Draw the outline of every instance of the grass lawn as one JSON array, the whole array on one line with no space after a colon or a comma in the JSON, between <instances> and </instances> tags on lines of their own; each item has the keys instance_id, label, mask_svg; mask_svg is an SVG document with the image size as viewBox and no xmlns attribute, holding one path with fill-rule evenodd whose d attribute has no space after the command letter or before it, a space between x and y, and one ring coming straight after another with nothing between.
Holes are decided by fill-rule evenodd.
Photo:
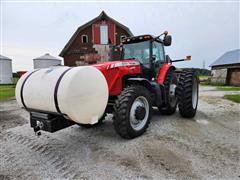
<instances>
[{"instance_id":1,"label":"grass lawn","mask_svg":"<svg viewBox=\"0 0 240 180\"><path fill-rule=\"evenodd\" d=\"M15 85L0 85L0 101L9 99L10 98L15 96Z\"/></svg>"},{"instance_id":2,"label":"grass lawn","mask_svg":"<svg viewBox=\"0 0 240 180\"><path fill-rule=\"evenodd\" d=\"M198 77L200 81L205 81L209 79L211 77L209 76L203 76L202 75L198 76Z\"/></svg>"},{"instance_id":3,"label":"grass lawn","mask_svg":"<svg viewBox=\"0 0 240 180\"><path fill-rule=\"evenodd\" d=\"M200 80L200 84L204 86L214 86L218 87L216 86L220 87L224 87L225 85L222 83L213 83L208 81L206 82L201 82Z\"/></svg>"},{"instance_id":4,"label":"grass lawn","mask_svg":"<svg viewBox=\"0 0 240 180\"><path fill-rule=\"evenodd\" d=\"M217 89L223 91L240 91L240 87L226 86L218 86Z\"/></svg>"},{"instance_id":5,"label":"grass lawn","mask_svg":"<svg viewBox=\"0 0 240 180\"><path fill-rule=\"evenodd\" d=\"M209 86L216 87L217 90L224 91L240 91L240 87L233 86L229 86L219 83L206 83L202 82L204 83L199 83L204 86Z\"/></svg>"},{"instance_id":6,"label":"grass lawn","mask_svg":"<svg viewBox=\"0 0 240 180\"><path fill-rule=\"evenodd\" d=\"M239 103L240 103L240 94L226 94L228 95L224 95L224 99L225 98L234 102Z\"/></svg>"}]
</instances>

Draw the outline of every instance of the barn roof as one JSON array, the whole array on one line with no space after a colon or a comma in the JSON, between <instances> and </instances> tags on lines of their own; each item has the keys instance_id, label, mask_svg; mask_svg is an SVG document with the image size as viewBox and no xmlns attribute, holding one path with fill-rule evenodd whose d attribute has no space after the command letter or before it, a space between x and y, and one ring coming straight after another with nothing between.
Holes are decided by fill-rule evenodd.
<instances>
[{"instance_id":1,"label":"barn roof","mask_svg":"<svg viewBox=\"0 0 240 180\"><path fill-rule=\"evenodd\" d=\"M71 44L77 36L81 30L82 30L93 23L99 20L103 19L107 19L112 21L117 25L123 29L127 31L127 32L130 36L134 36L133 35L129 28L120 23L107 15L103 10L100 15L88 22L79 27L67 43L59 55L59 56L63 57L64 54L70 46Z\"/></svg>"},{"instance_id":2,"label":"barn roof","mask_svg":"<svg viewBox=\"0 0 240 180\"><path fill-rule=\"evenodd\" d=\"M224 54L211 64L210 67L217 66L235 64L240 64L240 49L236 49L236 50L229 51Z\"/></svg>"},{"instance_id":3,"label":"barn roof","mask_svg":"<svg viewBox=\"0 0 240 180\"><path fill-rule=\"evenodd\" d=\"M57 60L61 61L62 60L57 58L53 56L52 56L48 53L44 54L45 55L32 59L35 60Z\"/></svg>"},{"instance_id":4,"label":"barn roof","mask_svg":"<svg viewBox=\"0 0 240 180\"><path fill-rule=\"evenodd\" d=\"M0 55L0 59L3 60L12 60L10 58Z\"/></svg>"}]
</instances>

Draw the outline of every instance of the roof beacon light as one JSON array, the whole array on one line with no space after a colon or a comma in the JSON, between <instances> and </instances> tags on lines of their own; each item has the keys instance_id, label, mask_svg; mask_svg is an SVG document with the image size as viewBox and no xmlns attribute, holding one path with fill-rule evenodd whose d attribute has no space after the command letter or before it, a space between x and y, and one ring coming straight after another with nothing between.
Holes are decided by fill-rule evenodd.
<instances>
[{"instance_id":1,"label":"roof beacon light","mask_svg":"<svg viewBox=\"0 0 240 180\"><path fill-rule=\"evenodd\" d=\"M151 37L148 35L143 37L145 38L143 39L149 39Z\"/></svg>"},{"instance_id":2,"label":"roof beacon light","mask_svg":"<svg viewBox=\"0 0 240 180\"><path fill-rule=\"evenodd\" d=\"M155 38L157 39L161 37L162 35L167 36L168 35L168 31L164 31L163 33L156 37Z\"/></svg>"},{"instance_id":3,"label":"roof beacon light","mask_svg":"<svg viewBox=\"0 0 240 180\"><path fill-rule=\"evenodd\" d=\"M191 59L191 56L186 56L185 60L188 61L192 60Z\"/></svg>"},{"instance_id":4,"label":"roof beacon light","mask_svg":"<svg viewBox=\"0 0 240 180\"><path fill-rule=\"evenodd\" d=\"M168 35L168 31L164 31L163 35L164 34L166 37Z\"/></svg>"}]
</instances>

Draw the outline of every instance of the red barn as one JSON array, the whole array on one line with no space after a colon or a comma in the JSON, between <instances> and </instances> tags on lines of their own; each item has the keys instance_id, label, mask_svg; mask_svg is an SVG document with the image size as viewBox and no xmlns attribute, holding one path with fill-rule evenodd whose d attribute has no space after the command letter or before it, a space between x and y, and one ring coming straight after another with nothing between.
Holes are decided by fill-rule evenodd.
<instances>
[{"instance_id":1,"label":"red barn","mask_svg":"<svg viewBox=\"0 0 240 180\"><path fill-rule=\"evenodd\" d=\"M129 28L123 25L110 17L103 11L102 11L100 15L87 23L79 27L65 46L59 55L64 58L64 65L69 66L75 66L92 63L95 63L99 61L107 61L111 59L111 57L116 56L114 54L110 57L111 46L112 47L120 44L123 38L133 36Z\"/></svg>"}]
</instances>

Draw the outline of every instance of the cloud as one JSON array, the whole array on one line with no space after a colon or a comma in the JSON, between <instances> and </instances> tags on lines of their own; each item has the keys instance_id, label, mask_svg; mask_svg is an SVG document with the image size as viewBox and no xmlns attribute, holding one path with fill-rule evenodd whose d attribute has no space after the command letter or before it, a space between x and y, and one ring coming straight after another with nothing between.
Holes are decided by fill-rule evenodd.
<instances>
[{"instance_id":1,"label":"cloud","mask_svg":"<svg viewBox=\"0 0 240 180\"><path fill-rule=\"evenodd\" d=\"M239 48L239 2L231 3L217 3L198 2L192 3L175 3L170 3L10 3L3 3L3 40L4 50L2 54L13 58L14 62L13 66L15 70L32 68L32 59L41 55L47 52L57 56L78 27L97 16L104 10L111 17L130 28L135 35L146 34L158 35L167 29L173 37L173 45L165 49L172 59L177 59L185 57L187 55L192 55L193 61L185 63L179 63L178 66L197 67L202 67L203 61L206 61L206 67L210 64L217 58L227 51Z\"/></svg>"}]
</instances>

